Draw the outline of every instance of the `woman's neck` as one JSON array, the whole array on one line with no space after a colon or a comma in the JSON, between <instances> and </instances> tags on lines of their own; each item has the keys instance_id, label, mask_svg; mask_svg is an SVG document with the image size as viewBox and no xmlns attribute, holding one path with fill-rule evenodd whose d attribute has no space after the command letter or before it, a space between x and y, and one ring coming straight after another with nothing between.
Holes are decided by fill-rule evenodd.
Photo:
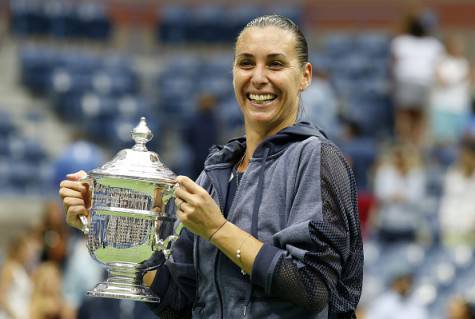
<instances>
[{"instance_id":1,"label":"woman's neck","mask_svg":"<svg viewBox=\"0 0 475 319\"><path fill-rule=\"evenodd\" d=\"M286 123L285 125L281 125L267 130L262 128L258 130L253 129L247 125L245 125L246 139L246 150L243 158L237 168L238 171L241 172L245 171L250 162L257 147L266 139L276 134L281 130L293 123Z\"/></svg>"}]
</instances>

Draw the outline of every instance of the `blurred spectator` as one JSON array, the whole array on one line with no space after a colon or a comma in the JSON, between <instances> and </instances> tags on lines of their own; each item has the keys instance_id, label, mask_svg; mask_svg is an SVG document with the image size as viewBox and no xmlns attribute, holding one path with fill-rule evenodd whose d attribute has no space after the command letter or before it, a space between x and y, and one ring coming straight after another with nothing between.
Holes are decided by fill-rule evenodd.
<instances>
[{"instance_id":1,"label":"blurred spectator","mask_svg":"<svg viewBox=\"0 0 475 319\"><path fill-rule=\"evenodd\" d=\"M449 301L448 308L448 319L475 319L475 314L473 308L468 301L461 297L456 296Z\"/></svg>"},{"instance_id":2,"label":"blurred spectator","mask_svg":"<svg viewBox=\"0 0 475 319\"><path fill-rule=\"evenodd\" d=\"M466 131L462 139L461 147L458 161L449 169L445 178L442 198L439 211L441 232L444 243L449 245L464 244L475 245L475 198L474 194L475 186L475 121L473 121Z\"/></svg>"},{"instance_id":3,"label":"blurred spectator","mask_svg":"<svg viewBox=\"0 0 475 319\"><path fill-rule=\"evenodd\" d=\"M32 266L36 260L35 251L30 240L30 236L25 233L23 233L13 239L8 246L8 252L0 273L0 318L30 319L30 303L32 291L32 283L29 272Z\"/></svg>"},{"instance_id":4,"label":"blurred spectator","mask_svg":"<svg viewBox=\"0 0 475 319\"><path fill-rule=\"evenodd\" d=\"M443 52L443 47L439 40L429 35L425 27L421 22L419 18L411 16L407 18L405 29L403 34L396 36L393 40L391 46L391 52L393 60L393 70L395 113L395 131L398 138L405 142L413 142L419 146L424 138L425 130L425 116L430 90L433 80L436 61Z\"/></svg>"},{"instance_id":5,"label":"blurred spectator","mask_svg":"<svg viewBox=\"0 0 475 319\"><path fill-rule=\"evenodd\" d=\"M65 224L63 211L56 201L50 201L45 204L42 222L40 226L40 232L42 243L41 261L52 261L59 265L62 269L66 260L69 231Z\"/></svg>"},{"instance_id":6,"label":"blurred spectator","mask_svg":"<svg viewBox=\"0 0 475 319\"><path fill-rule=\"evenodd\" d=\"M67 174L82 170L88 171L98 167L104 163L104 155L100 148L95 144L84 139L81 133L76 133L76 136L72 139L74 140L55 161L53 165L54 172L55 186L57 186L64 179Z\"/></svg>"},{"instance_id":7,"label":"blurred spectator","mask_svg":"<svg viewBox=\"0 0 475 319\"><path fill-rule=\"evenodd\" d=\"M367 319L428 319L429 317L427 310L412 297L410 293L413 286L413 277L408 271L395 276L391 283L390 289L374 300L374 303L370 304L364 318Z\"/></svg>"},{"instance_id":8,"label":"blurred spectator","mask_svg":"<svg viewBox=\"0 0 475 319\"><path fill-rule=\"evenodd\" d=\"M421 217L418 208L418 204L425 195L425 187L426 181L425 174L418 151L414 147L407 145L395 145L390 148L388 152L383 152L383 159L376 169L375 173L374 190L377 201L376 227L381 238L389 241L394 240L408 240L414 239L420 226Z\"/></svg>"},{"instance_id":9,"label":"blurred spectator","mask_svg":"<svg viewBox=\"0 0 475 319\"><path fill-rule=\"evenodd\" d=\"M35 272L33 278L33 291L31 301L30 314L31 314L29 318L34 319L60 319L65 318L64 313L64 304L62 296L61 283L61 274L57 265L53 262L47 262L39 265L38 269Z\"/></svg>"},{"instance_id":10,"label":"blurred spectator","mask_svg":"<svg viewBox=\"0 0 475 319\"><path fill-rule=\"evenodd\" d=\"M84 301L86 296L86 292L99 283L103 276L104 271L102 266L90 256L89 252L86 245L86 237L83 237L75 241L71 246L71 254L67 261L64 275L63 288L65 303L69 316L75 318L79 309Z\"/></svg>"},{"instance_id":11,"label":"blurred spectator","mask_svg":"<svg viewBox=\"0 0 475 319\"><path fill-rule=\"evenodd\" d=\"M446 42L446 54L442 55L437 64L435 72L435 82L432 91L430 104L431 108L431 134L436 144L441 145L455 143L459 140L462 134L469 117L470 109L470 66L468 61L464 55L464 44L461 38L456 36L450 36Z\"/></svg>"},{"instance_id":12,"label":"blurred spectator","mask_svg":"<svg viewBox=\"0 0 475 319\"><path fill-rule=\"evenodd\" d=\"M218 130L218 123L215 109L217 105L217 101L215 96L211 94L204 94L199 97L196 111L188 120L184 129L184 140L191 150L190 169L191 169L189 177L195 180L203 169L203 164L209 152L209 148L218 142L219 133Z\"/></svg>"},{"instance_id":13,"label":"blurred spectator","mask_svg":"<svg viewBox=\"0 0 475 319\"><path fill-rule=\"evenodd\" d=\"M338 136L338 123L337 119L338 113L338 102L337 97L332 87L329 82L326 74L322 70L314 69L312 83L307 89L303 91L301 96L303 108L303 113L301 116L301 120L307 121L320 127L328 136L333 137Z\"/></svg>"}]
</instances>

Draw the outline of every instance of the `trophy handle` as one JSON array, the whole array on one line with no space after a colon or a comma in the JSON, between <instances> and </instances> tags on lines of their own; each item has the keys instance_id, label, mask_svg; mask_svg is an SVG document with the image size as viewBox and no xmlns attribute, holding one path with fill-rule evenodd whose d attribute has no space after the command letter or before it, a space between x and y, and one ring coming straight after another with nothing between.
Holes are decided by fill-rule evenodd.
<instances>
[{"instance_id":1,"label":"trophy handle","mask_svg":"<svg viewBox=\"0 0 475 319\"><path fill-rule=\"evenodd\" d=\"M85 235L89 235L90 229L90 223L87 217L83 215L79 216L80 220L83 225L82 229L81 230Z\"/></svg>"},{"instance_id":2,"label":"trophy handle","mask_svg":"<svg viewBox=\"0 0 475 319\"><path fill-rule=\"evenodd\" d=\"M82 228L81 230L85 235L89 235L90 229L90 220L87 216L81 215L80 214L79 218L82 224ZM91 178L89 175L85 175L87 176L82 177L79 181L84 184L89 184L87 185L91 186L92 179Z\"/></svg>"},{"instance_id":3,"label":"trophy handle","mask_svg":"<svg viewBox=\"0 0 475 319\"><path fill-rule=\"evenodd\" d=\"M181 231L183 227L184 227L182 223L180 222L175 229L175 234L169 236L164 240L159 238L158 234L155 234L155 236L156 246L155 251L161 251L164 255L166 259L168 259L172 252L171 246L179 237Z\"/></svg>"},{"instance_id":4,"label":"trophy handle","mask_svg":"<svg viewBox=\"0 0 475 319\"><path fill-rule=\"evenodd\" d=\"M157 233L155 237L156 246L155 251L161 251L164 255L166 259L168 259L172 252L171 246L178 238L184 226L180 221L176 226L174 232L174 234L169 236L165 239L160 239ZM168 195L166 199L167 203L169 199L174 198L176 197L176 193L175 195L176 190L179 186L180 185L176 184L167 191Z\"/></svg>"}]
</instances>

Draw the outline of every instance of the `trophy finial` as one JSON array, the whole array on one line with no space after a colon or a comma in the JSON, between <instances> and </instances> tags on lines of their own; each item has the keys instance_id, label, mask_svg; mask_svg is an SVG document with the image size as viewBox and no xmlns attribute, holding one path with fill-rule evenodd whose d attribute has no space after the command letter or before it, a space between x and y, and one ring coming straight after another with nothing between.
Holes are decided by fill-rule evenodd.
<instances>
[{"instance_id":1,"label":"trophy finial","mask_svg":"<svg viewBox=\"0 0 475 319\"><path fill-rule=\"evenodd\" d=\"M151 131L147 125L145 117L141 117L140 120L139 124L135 127L131 133L131 135L134 140L136 144L134 145L133 149L139 151L147 151L145 144L150 141L153 137L153 135Z\"/></svg>"}]
</instances>

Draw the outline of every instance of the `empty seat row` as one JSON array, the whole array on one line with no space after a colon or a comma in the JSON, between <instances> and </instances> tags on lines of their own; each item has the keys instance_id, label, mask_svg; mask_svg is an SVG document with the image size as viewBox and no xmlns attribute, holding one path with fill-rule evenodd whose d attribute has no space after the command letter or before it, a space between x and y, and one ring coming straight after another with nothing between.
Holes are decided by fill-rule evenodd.
<instances>
[{"instance_id":1,"label":"empty seat row","mask_svg":"<svg viewBox=\"0 0 475 319\"><path fill-rule=\"evenodd\" d=\"M47 36L64 39L75 39L79 38L101 40L105 40L110 37L113 25L105 6L98 2L88 2L80 3L52 0L44 1L10 0L10 28L13 33L20 36Z\"/></svg>"},{"instance_id":2,"label":"empty seat row","mask_svg":"<svg viewBox=\"0 0 475 319\"><path fill-rule=\"evenodd\" d=\"M270 6L240 5L210 5L189 6L179 5L165 5L159 8L157 22L157 37L163 43L173 44L184 43L233 43L243 26L253 18L265 14L273 13L280 14L287 16L297 23L301 21L301 9L295 6L284 6L274 5Z\"/></svg>"}]
</instances>

